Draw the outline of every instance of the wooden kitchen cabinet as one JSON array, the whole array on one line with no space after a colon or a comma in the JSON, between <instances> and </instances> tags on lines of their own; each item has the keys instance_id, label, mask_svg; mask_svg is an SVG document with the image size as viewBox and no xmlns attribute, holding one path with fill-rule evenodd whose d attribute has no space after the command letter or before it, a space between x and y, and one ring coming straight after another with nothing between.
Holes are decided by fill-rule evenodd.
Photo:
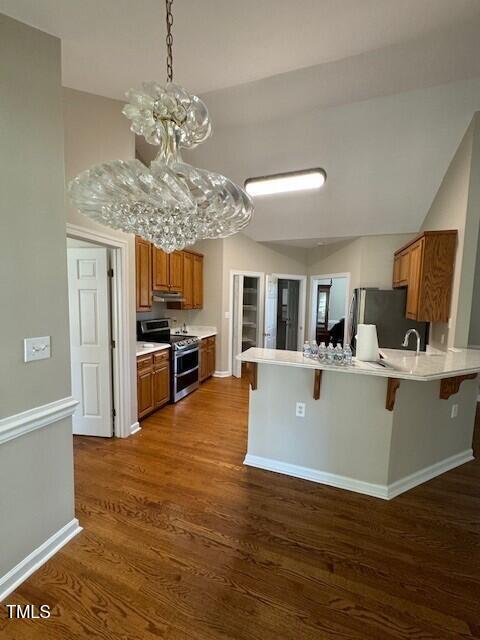
<instances>
[{"instance_id":1,"label":"wooden kitchen cabinet","mask_svg":"<svg viewBox=\"0 0 480 640\"><path fill-rule=\"evenodd\" d=\"M170 278L169 283L169 287L170 291L178 292L182 292L184 287L184 252L176 251L169 255Z\"/></svg>"},{"instance_id":2,"label":"wooden kitchen cabinet","mask_svg":"<svg viewBox=\"0 0 480 640\"><path fill-rule=\"evenodd\" d=\"M213 375L215 370L216 350L216 336L212 336L207 338L202 339L200 345L199 356L200 360L199 364L200 368L199 379L202 382Z\"/></svg>"},{"instance_id":3,"label":"wooden kitchen cabinet","mask_svg":"<svg viewBox=\"0 0 480 640\"><path fill-rule=\"evenodd\" d=\"M410 251L408 249L394 256L394 263L393 286L394 288L403 287L408 285Z\"/></svg>"},{"instance_id":4,"label":"wooden kitchen cabinet","mask_svg":"<svg viewBox=\"0 0 480 640\"><path fill-rule=\"evenodd\" d=\"M156 291L170 290L170 255L161 250L156 247L152 247L152 257L153 279L153 289Z\"/></svg>"},{"instance_id":5,"label":"wooden kitchen cabinet","mask_svg":"<svg viewBox=\"0 0 480 640\"><path fill-rule=\"evenodd\" d=\"M457 231L426 231L396 252L394 258L393 287L407 287L406 317L410 320L432 322L448 322L454 269L457 238Z\"/></svg>"},{"instance_id":6,"label":"wooden kitchen cabinet","mask_svg":"<svg viewBox=\"0 0 480 640\"><path fill-rule=\"evenodd\" d=\"M168 349L150 354L137 357L137 389L138 419L140 420L169 402L170 398L170 362Z\"/></svg>"},{"instance_id":7,"label":"wooden kitchen cabinet","mask_svg":"<svg viewBox=\"0 0 480 640\"><path fill-rule=\"evenodd\" d=\"M189 309L193 309L193 281L194 259L194 255L188 252L183 252L183 292L184 300L182 304L182 308L187 310Z\"/></svg>"},{"instance_id":8,"label":"wooden kitchen cabinet","mask_svg":"<svg viewBox=\"0 0 480 640\"><path fill-rule=\"evenodd\" d=\"M420 285L422 277L422 266L424 243L424 238L421 238L410 247L409 254L408 285L407 293L406 316L409 319L416 320L418 316L420 299Z\"/></svg>"},{"instance_id":9,"label":"wooden kitchen cabinet","mask_svg":"<svg viewBox=\"0 0 480 640\"><path fill-rule=\"evenodd\" d=\"M203 270L204 260L203 255L188 251L178 251L168 254L153 246L142 238L136 237L136 280L137 312L152 310L153 291L167 291L183 293L184 301L180 303L173 301L168 303L168 309L203 309Z\"/></svg>"},{"instance_id":10,"label":"wooden kitchen cabinet","mask_svg":"<svg viewBox=\"0 0 480 640\"><path fill-rule=\"evenodd\" d=\"M192 304L193 309L203 309L203 256L198 254L193 254L193 282L192 286L193 290L193 294L192 298L193 306Z\"/></svg>"},{"instance_id":11,"label":"wooden kitchen cabinet","mask_svg":"<svg viewBox=\"0 0 480 640\"><path fill-rule=\"evenodd\" d=\"M149 242L137 236L135 240L136 268L136 312L151 311L152 303L152 248Z\"/></svg>"},{"instance_id":12,"label":"wooden kitchen cabinet","mask_svg":"<svg viewBox=\"0 0 480 640\"><path fill-rule=\"evenodd\" d=\"M168 302L168 309L181 309L186 310L203 308L203 255L188 251L182 251L183 284L182 288L183 298L183 302Z\"/></svg>"},{"instance_id":13,"label":"wooden kitchen cabinet","mask_svg":"<svg viewBox=\"0 0 480 640\"><path fill-rule=\"evenodd\" d=\"M138 419L140 419L152 412L154 407L153 386L153 359L151 355L137 357L137 391Z\"/></svg>"}]
</instances>

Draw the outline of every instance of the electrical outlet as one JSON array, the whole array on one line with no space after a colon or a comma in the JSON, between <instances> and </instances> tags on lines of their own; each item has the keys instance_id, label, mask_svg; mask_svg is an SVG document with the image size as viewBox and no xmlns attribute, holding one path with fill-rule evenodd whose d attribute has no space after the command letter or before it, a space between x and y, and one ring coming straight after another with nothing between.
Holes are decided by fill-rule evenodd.
<instances>
[{"instance_id":1,"label":"electrical outlet","mask_svg":"<svg viewBox=\"0 0 480 640\"><path fill-rule=\"evenodd\" d=\"M441 334L440 343L443 345L445 342L445 334Z\"/></svg>"},{"instance_id":2,"label":"electrical outlet","mask_svg":"<svg viewBox=\"0 0 480 640\"><path fill-rule=\"evenodd\" d=\"M304 402L297 402L296 405L296 417L299 417L304 418L305 416L305 410L306 406Z\"/></svg>"},{"instance_id":3,"label":"electrical outlet","mask_svg":"<svg viewBox=\"0 0 480 640\"><path fill-rule=\"evenodd\" d=\"M451 418L453 419L457 417L458 415L458 404L456 403L452 405L451 412Z\"/></svg>"}]
</instances>

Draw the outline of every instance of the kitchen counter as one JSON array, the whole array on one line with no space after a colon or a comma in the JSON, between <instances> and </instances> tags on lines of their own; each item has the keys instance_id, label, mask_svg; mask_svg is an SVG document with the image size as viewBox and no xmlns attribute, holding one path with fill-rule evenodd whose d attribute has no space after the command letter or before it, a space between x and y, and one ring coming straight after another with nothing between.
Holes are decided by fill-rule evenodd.
<instances>
[{"instance_id":1,"label":"kitchen counter","mask_svg":"<svg viewBox=\"0 0 480 640\"><path fill-rule=\"evenodd\" d=\"M250 348L237 357L240 361L249 362L334 371L338 373L349 373L426 382L480 372L480 351L473 349L461 349L430 353L423 352L418 355L413 351L386 349L381 349L386 367L370 362L364 362L354 359L352 366L341 366L329 364L305 357L302 352L255 348Z\"/></svg>"},{"instance_id":2,"label":"kitchen counter","mask_svg":"<svg viewBox=\"0 0 480 640\"><path fill-rule=\"evenodd\" d=\"M327 365L307 358L297 352L251 348L238 357L245 363L250 384L247 453L244 464L386 499L390 499L436 476L473 459L472 443L479 384L480 354L478 350L460 350L419 354L395 350L383 350L388 369L375 364L356 361L350 366Z\"/></svg>"},{"instance_id":3,"label":"kitchen counter","mask_svg":"<svg viewBox=\"0 0 480 640\"><path fill-rule=\"evenodd\" d=\"M216 327L210 326L200 326L188 325L186 334L183 332L182 327L177 327L171 331L172 335L184 335L195 336L201 339L217 335L217 331Z\"/></svg>"},{"instance_id":4,"label":"kitchen counter","mask_svg":"<svg viewBox=\"0 0 480 640\"><path fill-rule=\"evenodd\" d=\"M164 350L170 349L170 344L166 343L139 342L136 342L136 355L137 357Z\"/></svg>"}]
</instances>

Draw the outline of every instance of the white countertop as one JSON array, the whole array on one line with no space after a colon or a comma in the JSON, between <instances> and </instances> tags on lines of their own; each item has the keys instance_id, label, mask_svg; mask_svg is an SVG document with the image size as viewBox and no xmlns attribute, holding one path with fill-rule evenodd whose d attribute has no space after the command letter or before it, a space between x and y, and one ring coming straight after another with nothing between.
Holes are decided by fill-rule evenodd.
<instances>
[{"instance_id":1,"label":"white countertop","mask_svg":"<svg viewBox=\"0 0 480 640\"><path fill-rule=\"evenodd\" d=\"M136 342L136 357L149 354L155 352L165 350L170 348L170 344L166 343L141 342Z\"/></svg>"},{"instance_id":2,"label":"white countertop","mask_svg":"<svg viewBox=\"0 0 480 640\"><path fill-rule=\"evenodd\" d=\"M185 335L195 336L201 339L217 335L217 331L216 327L212 326L203 326L187 325L187 329L186 334L183 331L183 326L176 327L176 328L171 330L171 335Z\"/></svg>"},{"instance_id":3,"label":"white countertop","mask_svg":"<svg viewBox=\"0 0 480 640\"><path fill-rule=\"evenodd\" d=\"M241 361L316 369L329 370L341 373L350 373L422 381L428 381L480 372L480 351L475 349L449 350L448 352L422 353L417 356L415 352L389 349L382 349L385 360L392 367L386 368L374 363L358 361L354 359L352 366L343 366L327 364L303 356L302 352L255 348L251 348L236 357Z\"/></svg>"}]
</instances>

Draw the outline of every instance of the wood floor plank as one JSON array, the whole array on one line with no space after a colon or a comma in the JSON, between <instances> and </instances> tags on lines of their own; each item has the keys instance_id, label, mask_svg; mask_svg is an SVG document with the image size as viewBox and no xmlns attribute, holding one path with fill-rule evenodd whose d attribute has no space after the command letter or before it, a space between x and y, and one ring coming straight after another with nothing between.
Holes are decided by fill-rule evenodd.
<instances>
[{"instance_id":1,"label":"wood floor plank","mask_svg":"<svg viewBox=\"0 0 480 640\"><path fill-rule=\"evenodd\" d=\"M51 604L53 614L49 620L6 620L4 607L0 609L0 638L20 640L90 638L133 640L160 638L167 640L431 640L480 639L480 462L471 462L389 502L243 466L246 447L248 388L244 381L233 379L211 379L177 405L168 406L143 421L141 432L125 441L75 437L76 511L85 530L8 598L7 603Z\"/></svg>"}]
</instances>

